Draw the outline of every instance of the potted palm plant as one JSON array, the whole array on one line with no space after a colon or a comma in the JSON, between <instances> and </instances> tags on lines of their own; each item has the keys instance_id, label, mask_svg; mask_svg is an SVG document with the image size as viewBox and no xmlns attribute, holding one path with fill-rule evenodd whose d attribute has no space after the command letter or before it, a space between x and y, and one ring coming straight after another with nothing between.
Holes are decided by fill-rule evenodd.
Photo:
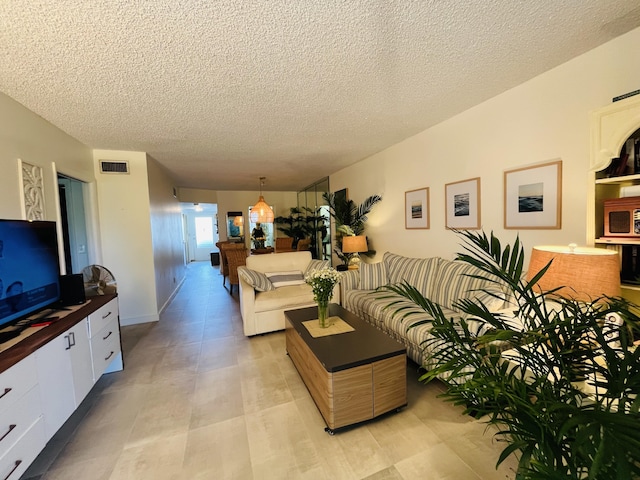
<instances>
[{"instance_id":1,"label":"potted palm plant","mask_svg":"<svg viewBox=\"0 0 640 480\"><path fill-rule=\"evenodd\" d=\"M326 229L325 222L329 221L325 216L317 214L314 210L306 207L292 207L288 216L279 216L274 219L274 223L276 224L276 228L287 236L293 238L293 248L295 249L299 241L306 238L312 238L311 250L315 252L315 243L316 233L321 232Z\"/></svg>"},{"instance_id":2,"label":"potted palm plant","mask_svg":"<svg viewBox=\"0 0 640 480\"><path fill-rule=\"evenodd\" d=\"M633 346L633 334L638 331L639 319L634 313L635 307L621 298L602 297L589 302L560 298L548 302L551 291L539 291L533 287L549 268L550 263L529 281L523 279L524 251L518 239L503 248L496 237L467 231L458 233L463 237L464 252L458 255L459 260L475 265L483 274L506 288L513 309L507 314L490 312L484 304L462 299L459 304L467 319L455 323L449 320L438 305L423 296L409 284L385 287L412 301L429 314L433 339L427 340L445 348L433 348L432 359L437 366L420 377L425 382L443 378L447 388L444 399L466 406L466 411L498 427L496 435L506 446L497 461L498 465L513 453L518 459L517 479L640 479L640 349ZM604 321L613 313L619 315L623 323L612 342ZM391 303L387 308L395 308L395 314L402 316L405 310ZM514 316L522 323L514 327ZM515 365L509 358L517 358Z\"/></svg>"},{"instance_id":3,"label":"potted palm plant","mask_svg":"<svg viewBox=\"0 0 640 480\"><path fill-rule=\"evenodd\" d=\"M351 235L363 235L368 215L376 204L382 200L382 196L374 195L368 197L359 205L345 197L339 197L332 193L327 193L322 195L329 208L330 215L334 219L336 234L334 252L343 263L338 269L346 270L352 256L358 254L349 254L342 252L342 240L344 236ZM375 251L370 249L365 255L370 255L375 254Z\"/></svg>"}]
</instances>

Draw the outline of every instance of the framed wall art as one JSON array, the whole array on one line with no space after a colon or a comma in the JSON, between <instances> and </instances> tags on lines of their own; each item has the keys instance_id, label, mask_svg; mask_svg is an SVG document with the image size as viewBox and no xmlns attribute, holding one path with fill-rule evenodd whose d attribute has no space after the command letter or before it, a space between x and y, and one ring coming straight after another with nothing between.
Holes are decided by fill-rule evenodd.
<instances>
[{"instance_id":1,"label":"framed wall art","mask_svg":"<svg viewBox=\"0 0 640 480\"><path fill-rule=\"evenodd\" d=\"M504 172L504 229L561 229L562 171L562 160L556 160L540 164L520 168Z\"/></svg>"},{"instance_id":2,"label":"framed wall art","mask_svg":"<svg viewBox=\"0 0 640 480\"><path fill-rule=\"evenodd\" d=\"M446 210L446 228L451 229L481 229L480 186L480 177L467 180L445 184Z\"/></svg>"},{"instance_id":3,"label":"framed wall art","mask_svg":"<svg viewBox=\"0 0 640 480\"><path fill-rule=\"evenodd\" d=\"M405 192L405 229L429 229L430 225L429 210L429 188L423 188Z\"/></svg>"}]
</instances>

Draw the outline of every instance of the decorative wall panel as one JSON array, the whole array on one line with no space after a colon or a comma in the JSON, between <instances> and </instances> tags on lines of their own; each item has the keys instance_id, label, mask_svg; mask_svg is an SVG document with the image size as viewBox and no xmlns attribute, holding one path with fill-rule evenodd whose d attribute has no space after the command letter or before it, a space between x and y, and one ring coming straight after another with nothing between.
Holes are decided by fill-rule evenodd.
<instances>
[{"instance_id":1,"label":"decorative wall panel","mask_svg":"<svg viewBox=\"0 0 640 480\"><path fill-rule=\"evenodd\" d=\"M22 162L22 171L24 195L25 213L27 220L44 220L44 194L43 171L41 167Z\"/></svg>"}]
</instances>

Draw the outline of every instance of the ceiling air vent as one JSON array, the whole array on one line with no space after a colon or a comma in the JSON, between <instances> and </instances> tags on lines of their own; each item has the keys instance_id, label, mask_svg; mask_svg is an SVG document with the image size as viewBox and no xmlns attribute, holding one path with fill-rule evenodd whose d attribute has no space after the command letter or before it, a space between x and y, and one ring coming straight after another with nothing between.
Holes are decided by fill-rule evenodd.
<instances>
[{"instance_id":1,"label":"ceiling air vent","mask_svg":"<svg viewBox=\"0 0 640 480\"><path fill-rule=\"evenodd\" d=\"M129 166L127 161L100 160L100 169L101 173L105 173L128 174L129 172Z\"/></svg>"}]
</instances>

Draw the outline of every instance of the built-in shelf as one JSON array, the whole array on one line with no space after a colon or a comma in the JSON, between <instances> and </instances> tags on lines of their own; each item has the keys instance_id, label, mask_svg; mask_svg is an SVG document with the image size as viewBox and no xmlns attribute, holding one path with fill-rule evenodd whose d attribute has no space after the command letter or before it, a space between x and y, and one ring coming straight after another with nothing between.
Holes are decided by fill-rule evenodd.
<instances>
[{"instance_id":1,"label":"built-in shelf","mask_svg":"<svg viewBox=\"0 0 640 480\"><path fill-rule=\"evenodd\" d=\"M637 148L640 137L640 96L634 96L613 103L590 113L591 131L590 162L590 184L587 206L588 221L587 226L587 241L598 247L618 250L621 259L622 297L640 306L640 285L625 283L625 280L640 277L640 262L636 263L636 257L640 259L640 237L626 237L604 236L607 231L607 222L610 218L605 212L605 203L613 199L634 196L640 185L640 159ZM633 215L629 220L629 233L635 230Z\"/></svg>"},{"instance_id":2,"label":"built-in shelf","mask_svg":"<svg viewBox=\"0 0 640 480\"><path fill-rule=\"evenodd\" d=\"M596 238L595 243L598 244L621 245L640 245L640 238L613 237L601 237L597 239Z\"/></svg>"},{"instance_id":3,"label":"built-in shelf","mask_svg":"<svg viewBox=\"0 0 640 480\"><path fill-rule=\"evenodd\" d=\"M633 174L629 175L614 177L596 179L595 184L606 184L629 185L635 185L640 183L640 174Z\"/></svg>"}]
</instances>

